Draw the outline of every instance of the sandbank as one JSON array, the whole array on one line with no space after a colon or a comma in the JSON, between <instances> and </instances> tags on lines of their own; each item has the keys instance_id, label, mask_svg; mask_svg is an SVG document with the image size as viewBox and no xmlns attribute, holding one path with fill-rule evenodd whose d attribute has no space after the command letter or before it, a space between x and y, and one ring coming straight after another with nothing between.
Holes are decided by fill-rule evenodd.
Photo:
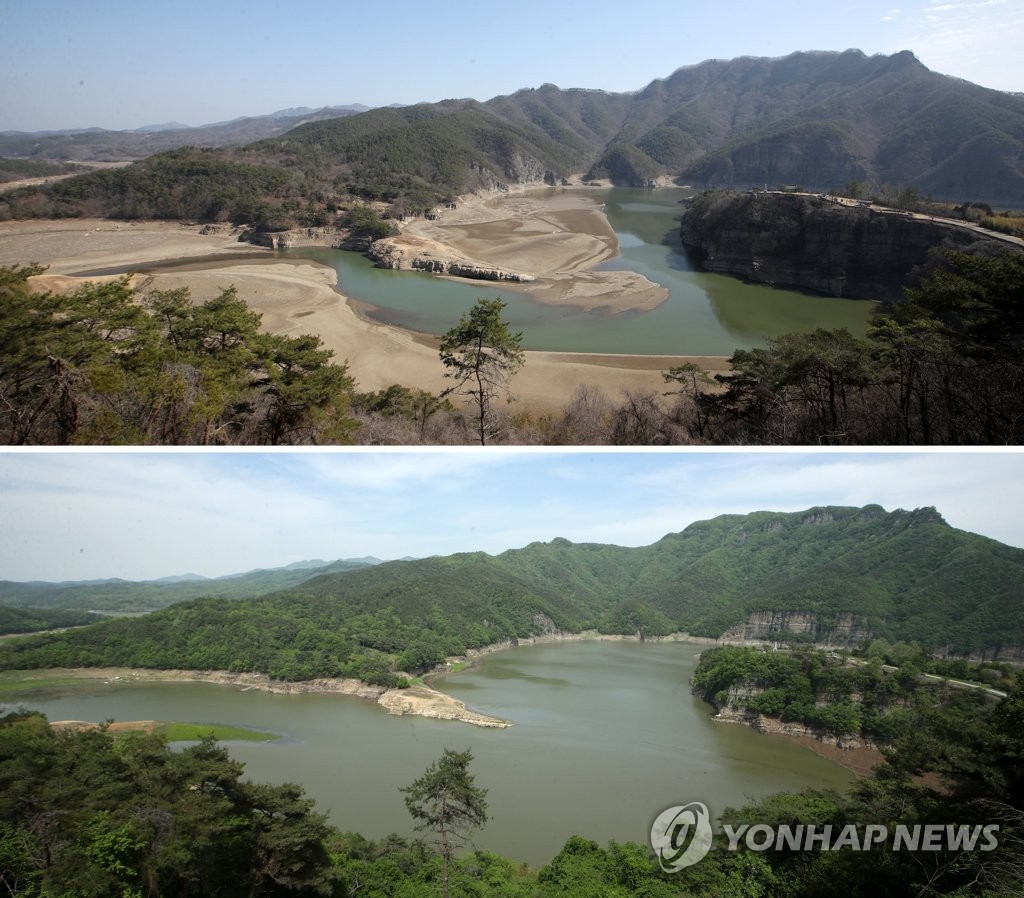
<instances>
[{"instance_id":1,"label":"sandbank","mask_svg":"<svg viewBox=\"0 0 1024 898\"><path fill-rule=\"evenodd\" d=\"M290 335L316 333L338 361L347 363L360 391L380 390L397 383L434 392L447 388L433 337L368 320L336 288L336 273L331 268L299 259L282 260L266 249L238 242L237 232L227 227L212 229L167 222L122 222L79 220L0 222L0 265L39 263L49 268L35 280L38 288L65 292L84 282L107 279L95 274L83 278L82 273L129 267L143 273L134 284L144 291L188 287L195 301L206 301L230 286L262 318L265 330ZM615 281L593 280L586 267L616 251L613 232L591 197L555 192L552 196L527 194L499 199L477 197L461 203L450 220L416 223L416 228L436 227L458 249L469 245L495 263L498 258L530 266L548 283L549 294L576 303L586 299L594 307L612 307ZM661 393L666 389L662 372L690 360L713 373L728 371L726 357L686 357L527 351L525 364L513 381L514 409L543 415L560 411L580 386L592 386L618 402L626 391ZM488 246L488 241L504 229L519 236L507 245ZM154 267L165 261L195 259L187 268L162 269ZM487 240L474 236L477 216L485 228ZM536 239L542 227L551 230L548 238ZM548 239L562 226L559 239ZM641 291L630 294L636 303Z\"/></svg>"},{"instance_id":2,"label":"sandbank","mask_svg":"<svg viewBox=\"0 0 1024 898\"><path fill-rule=\"evenodd\" d=\"M370 685L359 680L326 678L297 682L272 680L264 674L217 671L136 669L132 668L72 668L68 669L43 669L18 673L23 675L19 682L24 692L33 689L33 680L39 680L37 688L46 688L48 679L69 680L95 680L110 685L139 682L203 682L234 687L246 691L255 690L278 694L300 694L313 693L348 695L374 702L391 714L400 715L410 714L436 719L457 721L487 728L505 728L511 726L510 722L471 711L461 701L424 685L414 685L404 689L391 689Z\"/></svg>"},{"instance_id":3,"label":"sandbank","mask_svg":"<svg viewBox=\"0 0 1024 898\"><path fill-rule=\"evenodd\" d=\"M548 304L571 305L611 312L649 311L667 300L669 291L639 274L625 271L593 271L595 266L618 255L618 240L597 200L582 190L528 189L510 195L506 193L461 197L455 209L444 209L439 220L416 219L402 227L403 235L449 248L452 254L483 267L496 267L532 277L528 284L508 284L508 289L528 290L537 300Z\"/></svg>"}]
</instances>

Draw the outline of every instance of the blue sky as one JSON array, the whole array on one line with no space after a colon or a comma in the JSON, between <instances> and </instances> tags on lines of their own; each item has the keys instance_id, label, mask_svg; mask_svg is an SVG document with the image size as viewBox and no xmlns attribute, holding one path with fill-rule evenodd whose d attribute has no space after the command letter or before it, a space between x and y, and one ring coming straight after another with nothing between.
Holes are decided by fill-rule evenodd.
<instances>
[{"instance_id":1,"label":"blue sky","mask_svg":"<svg viewBox=\"0 0 1024 898\"><path fill-rule=\"evenodd\" d=\"M888 509L935 505L951 525L1024 548L1024 453L1014 451L924 452L658 452L518 450L513 452L375 451L258 453L142 452L7 452L0 454L0 579L152 578L189 572L215 576L312 558L421 556L481 550L493 553L556 538L644 546L699 519L758 510L797 511L821 504L849 505L880 504Z\"/></svg>"},{"instance_id":2,"label":"blue sky","mask_svg":"<svg viewBox=\"0 0 1024 898\"><path fill-rule=\"evenodd\" d=\"M385 4L339 0L284 4L267 0L179 0L173 4L153 0L0 0L0 31L4 36L4 52L0 58L0 129L34 130L89 127L132 128L174 120L196 125L295 106L408 103L470 96L481 99L547 83L627 92L707 58L785 55L795 51L860 49L870 54L911 49L931 69L1002 90L1024 91L1024 71L1018 56L1024 41L1024 0L860 0L791 0L696 3L685 0L528 0L499 4L465 0L393 0Z\"/></svg>"}]
</instances>

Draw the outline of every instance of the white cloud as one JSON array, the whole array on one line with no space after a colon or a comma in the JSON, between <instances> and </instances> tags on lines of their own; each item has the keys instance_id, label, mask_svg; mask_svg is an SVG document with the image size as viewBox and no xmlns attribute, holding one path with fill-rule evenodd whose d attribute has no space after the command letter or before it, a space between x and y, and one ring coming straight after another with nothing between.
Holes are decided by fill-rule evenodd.
<instances>
[{"instance_id":1,"label":"white cloud","mask_svg":"<svg viewBox=\"0 0 1024 898\"><path fill-rule=\"evenodd\" d=\"M816 505L881 505L889 509L935 505L951 525L1024 547L1024 453L1010 451L873 453L722 450L711 452L555 452L546 450L505 452L183 453L0 453L0 579L71 579L114 576L143 579L190 571L213 576L316 557L327 559L368 555L389 558L481 550L494 553L559 536L574 540L644 546L695 521L726 514L763 510L796 511Z\"/></svg>"},{"instance_id":2,"label":"white cloud","mask_svg":"<svg viewBox=\"0 0 1024 898\"><path fill-rule=\"evenodd\" d=\"M1024 70L1016 63L1024 37L1024 7L1016 0L977 0L977 2L934 2L913 10L905 10L896 27L887 31L887 53L910 48L928 68L942 73L951 73L987 87L1011 91L1024 91ZM893 24L896 19L886 20Z\"/></svg>"}]
</instances>

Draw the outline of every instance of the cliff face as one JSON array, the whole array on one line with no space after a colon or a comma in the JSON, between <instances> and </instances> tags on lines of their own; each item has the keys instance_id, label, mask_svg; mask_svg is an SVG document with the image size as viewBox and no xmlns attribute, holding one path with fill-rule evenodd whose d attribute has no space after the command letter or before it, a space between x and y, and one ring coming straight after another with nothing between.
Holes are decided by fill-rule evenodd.
<instances>
[{"instance_id":1,"label":"cliff face","mask_svg":"<svg viewBox=\"0 0 1024 898\"><path fill-rule=\"evenodd\" d=\"M875 635L865 622L848 613L842 613L832 616L802 611L766 611L752 611L746 621L731 628L720 636L720 642L770 641L789 638L794 635L810 637L816 645L847 646L856 644Z\"/></svg>"},{"instance_id":2,"label":"cliff face","mask_svg":"<svg viewBox=\"0 0 1024 898\"><path fill-rule=\"evenodd\" d=\"M984 244L1003 250L1013 245L964 227L892 211L884 211L814 195L709 192L696 197L684 215L681 227L682 241L705 270L738 275L755 282L810 290L832 296L893 302L901 298L915 268L926 264L933 253L942 249L970 250Z\"/></svg>"}]
</instances>

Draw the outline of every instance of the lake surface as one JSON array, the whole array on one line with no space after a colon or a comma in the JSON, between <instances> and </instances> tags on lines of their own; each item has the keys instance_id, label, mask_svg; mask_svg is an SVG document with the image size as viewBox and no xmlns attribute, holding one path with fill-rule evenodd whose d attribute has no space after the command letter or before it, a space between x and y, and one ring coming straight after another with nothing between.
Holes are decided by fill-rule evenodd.
<instances>
[{"instance_id":1,"label":"lake surface","mask_svg":"<svg viewBox=\"0 0 1024 898\"><path fill-rule=\"evenodd\" d=\"M57 694L26 696L20 704L46 712L50 719L115 720L150 719L231 724L278 733L281 739L268 743L228 743L233 756L246 763L246 776L258 781L300 783L335 825L376 838L394 832L413 834L399 787L412 783L445 748L474 751L471 771L488 791L490 822L477 836L477 845L538 866L550 860L573 833L605 843L609 840L645 842L653 818L669 805L700 799L716 817L724 809L776 791L815 787L844 787L852 775L801 746L736 725L713 722L709 707L691 695L688 684L700 647L684 643L587 642L523 646L483 658L478 668L447 677L441 687L476 709L515 722L508 730L487 730L456 722L391 716L374 705L351 697L327 695L276 695L199 683L93 684Z\"/></svg>"},{"instance_id":2,"label":"lake surface","mask_svg":"<svg viewBox=\"0 0 1024 898\"><path fill-rule=\"evenodd\" d=\"M746 283L736 278L698 271L685 254L678 237L681 201L689 192L679 189L649 191L617 188L586 193L605 205L605 212L619 239L621 255L600 267L635 271L668 289L671 297L654 311L617 313L543 304L521 291L455 282L419 273L382 270L360 254L329 249L303 248L286 252L328 264L337 269L340 292L367 305L370 318L425 333L440 334L451 328L479 297L505 299L505 317L514 330L523 331L525 349L660 355L731 355L735 349L764 346L765 337L824 328L844 327L862 336L875 303L817 296Z\"/></svg>"}]
</instances>

